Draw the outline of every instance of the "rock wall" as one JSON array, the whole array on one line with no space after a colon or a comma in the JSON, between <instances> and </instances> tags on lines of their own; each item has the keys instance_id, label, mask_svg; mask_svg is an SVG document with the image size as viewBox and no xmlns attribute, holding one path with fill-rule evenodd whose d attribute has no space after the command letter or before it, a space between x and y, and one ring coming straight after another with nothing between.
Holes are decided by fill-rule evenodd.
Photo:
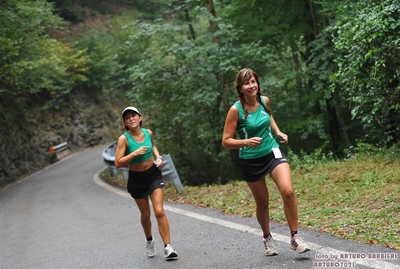
<instances>
[{"instance_id":1,"label":"rock wall","mask_svg":"<svg viewBox=\"0 0 400 269\"><path fill-rule=\"evenodd\" d=\"M24 106L19 100L10 102L0 98L0 151L0 188L26 175L42 169L54 161L54 155L50 154L47 139L59 135L63 141L67 141L70 152L80 151L85 148L103 144L113 143L123 131L120 115L120 107L115 108L108 98L92 98L83 94L77 94L66 104L56 110L43 110L38 106Z\"/></svg>"}]
</instances>

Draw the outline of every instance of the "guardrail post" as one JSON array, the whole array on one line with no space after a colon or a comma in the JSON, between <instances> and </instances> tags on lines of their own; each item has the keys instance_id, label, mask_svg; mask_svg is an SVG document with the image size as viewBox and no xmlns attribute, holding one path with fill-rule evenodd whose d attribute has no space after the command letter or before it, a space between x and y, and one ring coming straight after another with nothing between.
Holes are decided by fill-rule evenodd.
<instances>
[{"instance_id":1,"label":"guardrail post","mask_svg":"<svg viewBox=\"0 0 400 269\"><path fill-rule=\"evenodd\" d=\"M46 140L49 146L49 150L50 154L52 154L56 160L54 161L57 161L69 154L68 145L67 141L61 142L61 138L60 136L56 136Z\"/></svg>"},{"instance_id":2,"label":"guardrail post","mask_svg":"<svg viewBox=\"0 0 400 269\"><path fill-rule=\"evenodd\" d=\"M168 154L162 154L164 165L160 169L162 173L163 177L165 181L172 181L176 189L179 193L183 192L183 186L181 182L178 174L172 160L171 156ZM110 145L103 150L102 155L104 162L109 166L111 174L114 176L118 175L118 168L115 167L115 153L117 145L117 142ZM129 171L127 167L121 167L119 170L121 170L124 179L127 183L129 176Z\"/></svg>"},{"instance_id":3,"label":"guardrail post","mask_svg":"<svg viewBox=\"0 0 400 269\"><path fill-rule=\"evenodd\" d=\"M164 163L160 170L161 170L164 180L168 180L172 181L175 186L176 190L180 193L183 192L183 186L181 182L171 157L170 154L162 154L163 159Z\"/></svg>"},{"instance_id":4,"label":"guardrail post","mask_svg":"<svg viewBox=\"0 0 400 269\"><path fill-rule=\"evenodd\" d=\"M123 177L126 183L128 181L129 175L129 171L127 167L121 167L120 169L122 172Z\"/></svg>"}]
</instances>

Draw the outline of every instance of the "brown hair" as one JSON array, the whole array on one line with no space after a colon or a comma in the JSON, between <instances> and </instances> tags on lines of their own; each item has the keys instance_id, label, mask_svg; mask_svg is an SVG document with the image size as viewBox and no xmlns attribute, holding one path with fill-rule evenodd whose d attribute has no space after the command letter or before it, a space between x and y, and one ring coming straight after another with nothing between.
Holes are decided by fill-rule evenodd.
<instances>
[{"instance_id":1,"label":"brown hair","mask_svg":"<svg viewBox=\"0 0 400 269\"><path fill-rule=\"evenodd\" d=\"M123 115L123 121L125 130L128 131L129 129L130 128L126 126L125 123L125 112ZM142 119L139 124L140 126L141 128L142 126ZM141 114L139 114L134 111L132 112L137 113L135 114L139 115L140 118Z\"/></svg>"},{"instance_id":2,"label":"brown hair","mask_svg":"<svg viewBox=\"0 0 400 269\"><path fill-rule=\"evenodd\" d=\"M237 74L235 82L235 86L239 97L240 102L243 108L244 108L245 114L244 120L246 120L248 113L244 106L245 102L243 94L241 90L242 85L246 82L251 79L253 75L258 85L257 97L257 101L263 106L265 111L270 115L271 115L271 111L270 110L261 100L261 92L259 78L258 74L254 71L248 68L245 68L240 70Z\"/></svg>"}]
</instances>

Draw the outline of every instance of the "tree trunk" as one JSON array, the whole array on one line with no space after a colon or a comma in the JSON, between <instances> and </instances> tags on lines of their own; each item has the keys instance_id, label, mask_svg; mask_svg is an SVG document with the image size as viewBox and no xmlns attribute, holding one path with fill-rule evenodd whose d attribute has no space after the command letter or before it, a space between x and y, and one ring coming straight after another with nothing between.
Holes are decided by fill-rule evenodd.
<instances>
[{"instance_id":1,"label":"tree trunk","mask_svg":"<svg viewBox=\"0 0 400 269\"><path fill-rule=\"evenodd\" d=\"M341 127L345 141L346 146L348 149L351 145L351 140L349 136L348 129L348 127L345 120L344 115L343 109L341 104L340 99L339 91L337 87L335 87L333 95L334 97L335 102L335 106L337 110L337 116L338 116Z\"/></svg>"},{"instance_id":2,"label":"tree trunk","mask_svg":"<svg viewBox=\"0 0 400 269\"><path fill-rule=\"evenodd\" d=\"M336 101L334 93L329 98L325 99L327 112L328 114L329 130L332 144L335 152L339 149L340 145L340 134L338 121L338 117L336 111L336 105L335 107L336 102L332 103L334 99ZM316 39L319 34L318 22L313 1L314 0L308 0L308 7L310 11L311 18L310 25L314 31L312 35L308 37L309 42ZM343 129L347 131L346 125L341 121ZM305 61L307 62L309 55L308 49L305 54L307 58ZM326 18L324 18L323 23L326 24ZM309 81L310 88L312 84L312 81ZM316 107L314 108L320 111L320 108ZM341 117L340 120L344 120ZM326 25L323 26L326 27ZM346 139L346 134L345 137Z\"/></svg>"},{"instance_id":3,"label":"tree trunk","mask_svg":"<svg viewBox=\"0 0 400 269\"><path fill-rule=\"evenodd\" d=\"M216 14L214 6L213 0L205 0L206 7L207 9L213 17L214 19L209 19L210 28L211 32L213 35L213 42L219 44L219 38L215 35L218 29L218 25L216 21L214 20L216 18Z\"/></svg>"},{"instance_id":4,"label":"tree trunk","mask_svg":"<svg viewBox=\"0 0 400 269\"><path fill-rule=\"evenodd\" d=\"M301 72L301 64L298 53L298 47L295 43L293 39L291 40L290 41L290 46L292 53L292 58L294 67L296 83L298 89L299 91L302 87Z\"/></svg>"},{"instance_id":5,"label":"tree trunk","mask_svg":"<svg viewBox=\"0 0 400 269\"><path fill-rule=\"evenodd\" d=\"M336 109L333 102L334 98L332 95L329 98L325 99L329 120L328 118L329 124L329 129L331 140L335 153L339 153L337 152L340 146L340 142L339 127L338 121L336 113Z\"/></svg>"},{"instance_id":6,"label":"tree trunk","mask_svg":"<svg viewBox=\"0 0 400 269\"><path fill-rule=\"evenodd\" d=\"M196 40L196 36L193 26L191 18L190 18L188 9L186 3L183 3L184 7L183 7L185 15L185 20L188 25L189 29L190 37L191 35L192 40Z\"/></svg>"}]
</instances>

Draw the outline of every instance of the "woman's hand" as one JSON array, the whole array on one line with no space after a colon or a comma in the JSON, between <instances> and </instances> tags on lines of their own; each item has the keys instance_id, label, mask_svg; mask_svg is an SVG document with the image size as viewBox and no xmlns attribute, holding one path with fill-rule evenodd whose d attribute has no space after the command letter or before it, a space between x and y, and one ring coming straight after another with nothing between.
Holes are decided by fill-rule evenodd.
<instances>
[{"instance_id":1,"label":"woman's hand","mask_svg":"<svg viewBox=\"0 0 400 269\"><path fill-rule=\"evenodd\" d=\"M150 147L148 146L143 146L134 151L136 156L144 155L147 151L147 149Z\"/></svg>"},{"instance_id":2,"label":"woman's hand","mask_svg":"<svg viewBox=\"0 0 400 269\"><path fill-rule=\"evenodd\" d=\"M281 132L276 135L279 137L280 143L285 144L289 143L288 142L288 136L285 134Z\"/></svg>"},{"instance_id":3,"label":"woman's hand","mask_svg":"<svg viewBox=\"0 0 400 269\"><path fill-rule=\"evenodd\" d=\"M258 137L253 137L246 140L246 146L248 146L254 148L258 147L261 143L263 139L264 138Z\"/></svg>"},{"instance_id":4,"label":"woman's hand","mask_svg":"<svg viewBox=\"0 0 400 269\"><path fill-rule=\"evenodd\" d=\"M157 168L162 167L164 164L163 160L161 156L159 156L154 162Z\"/></svg>"}]
</instances>

